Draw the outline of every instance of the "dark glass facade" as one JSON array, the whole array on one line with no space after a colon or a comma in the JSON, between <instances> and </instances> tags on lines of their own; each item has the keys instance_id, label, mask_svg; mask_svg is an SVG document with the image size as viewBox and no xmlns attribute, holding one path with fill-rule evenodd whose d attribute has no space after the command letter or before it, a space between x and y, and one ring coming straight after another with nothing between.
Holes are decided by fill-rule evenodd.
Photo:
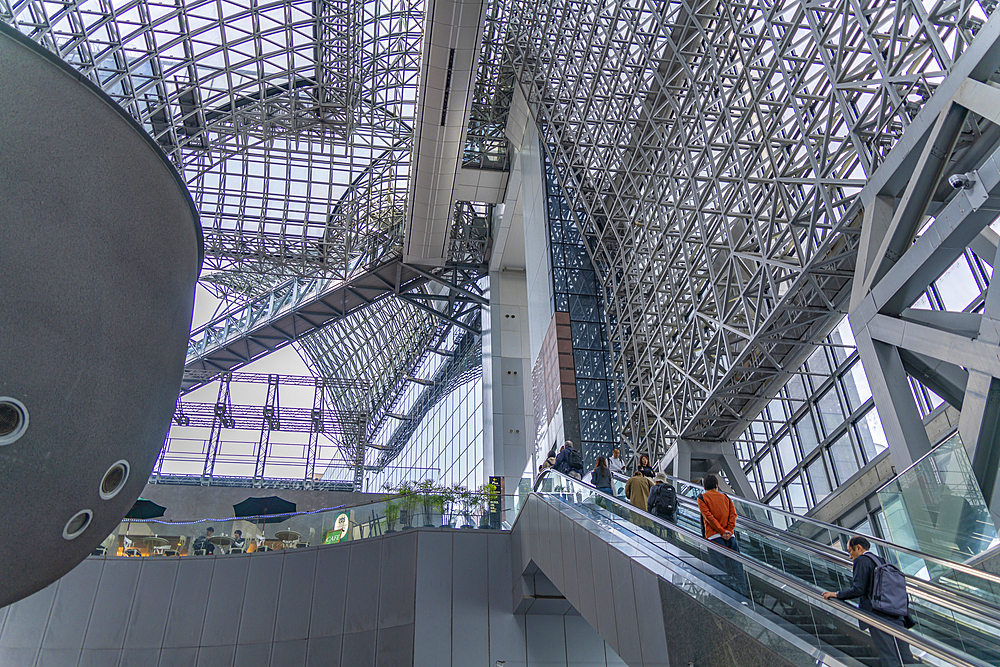
<instances>
[{"instance_id":1,"label":"dark glass facade","mask_svg":"<svg viewBox=\"0 0 1000 667\"><path fill-rule=\"evenodd\" d=\"M568 313L570 318L577 399L577 416L564 412L567 434L577 432L574 423L578 418L580 440L585 463L590 469L598 455L609 455L616 441L616 425L612 414L613 400L613 386L609 377L610 363L605 314L597 273L587 252L572 211L563 196L557 175L549 161L544 159L546 186L548 235L553 281L553 311Z\"/></svg>"}]
</instances>

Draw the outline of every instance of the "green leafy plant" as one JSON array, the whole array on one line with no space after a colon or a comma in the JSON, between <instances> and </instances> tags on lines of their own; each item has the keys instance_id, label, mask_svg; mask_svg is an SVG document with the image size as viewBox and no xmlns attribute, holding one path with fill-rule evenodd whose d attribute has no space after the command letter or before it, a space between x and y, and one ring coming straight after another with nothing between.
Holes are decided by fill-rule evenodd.
<instances>
[{"instance_id":1,"label":"green leafy plant","mask_svg":"<svg viewBox=\"0 0 1000 667\"><path fill-rule=\"evenodd\" d=\"M400 507L396 500L388 500L384 506L384 514L387 524L387 532L396 532L394 527L400 515Z\"/></svg>"}]
</instances>

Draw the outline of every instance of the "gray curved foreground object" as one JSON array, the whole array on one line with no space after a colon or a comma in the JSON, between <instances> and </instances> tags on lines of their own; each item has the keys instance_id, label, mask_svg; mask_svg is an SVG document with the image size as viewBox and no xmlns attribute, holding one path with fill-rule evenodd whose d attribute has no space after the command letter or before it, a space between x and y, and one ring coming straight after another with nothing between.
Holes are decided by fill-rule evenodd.
<instances>
[{"instance_id":1,"label":"gray curved foreground object","mask_svg":"<svg viewBox=\"0 0 1000 667\"><path fill-rule=\"evenodd\" d=\"M202 246L197 214L185 186L158 146L111 99L62 61L0 23L0 469L0 607L51 584L78 564L113 530L143 489L166 434L181 380Z\"/></svg>"}]
</instances>

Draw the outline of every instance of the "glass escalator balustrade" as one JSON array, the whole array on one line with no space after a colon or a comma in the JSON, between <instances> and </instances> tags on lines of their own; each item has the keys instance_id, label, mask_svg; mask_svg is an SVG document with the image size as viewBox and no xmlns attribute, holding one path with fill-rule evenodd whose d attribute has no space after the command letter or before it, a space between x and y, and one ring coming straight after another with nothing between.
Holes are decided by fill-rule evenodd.
<instances>
[{"instance_id":1,"label":"glass escalator balustrade","mask_svg":"<svg viewBox=\"0 0 1000 667\"><path fill-rule=\"evenodd\" d=\"M901 569L912 580L923 580L958 594L974 598L980 603L985 603L1000 610L1000 577L973 569L969 567L868 536L878 554ZM730 494L738 514L745 523L753 522L782 531L788 535L812 544L841 559L845 558L848 541L855 533L845 529L771 507ZM693 501L702 490L697 484L667 476L680 495ZM616 477L616 491L624 488L624 480Z\"/></svg>"},{"instance_id":2,"label":"glass escalator balustrade","mask_svg":"<svg viewBox=\"0 0 1000 667\"><path fill-rule=\"evenodd\" d=\"M755 529L752 521L737 520L737 534L743 558L730 558L724 548L710 546L701 536L700 514L690 498L679 505L677 529L630 506L624 498L622 480L616 480L616 499L612 499L586 484L549 471L543 472L535 486L535 491L552 502L568 504L606 527L647 543L653 539L660 556L680 562L708 577L719 590L793 632L795 636L809 638L813 645L845 664L878 665L869 637L858 630L857 618L845 603L822 601L819 592L849 588L852 577L851 566L840 556ZM918 648L927 663L939 664L1000 665L1000 618L976 611L965 601L910 589L911 614L918 625L912 630L930 647L943 647L954 655L948 660ZM519 494L517 510L528 496Z\"/></svg>"}]
</instances>

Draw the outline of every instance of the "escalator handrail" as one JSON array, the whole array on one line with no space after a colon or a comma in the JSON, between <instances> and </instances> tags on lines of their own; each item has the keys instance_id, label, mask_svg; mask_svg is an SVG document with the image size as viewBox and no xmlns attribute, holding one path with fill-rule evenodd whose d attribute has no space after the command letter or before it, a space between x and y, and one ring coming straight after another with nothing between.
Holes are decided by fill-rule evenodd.
<instances>
[{"instance_id":1,"label":"escalator handrail","mask_svg":"<svg viewBox=\"0 0 1000 667\"><path fill-rule=\"evenodd\" d=\"M1000 585L1000 576L986 571L976 569L961 563L950 561L930 555L871 536L865 536L874 545L878 545L890 550L895 551L981 579ZM826 523L803 515L799 515L739 496L731 494L733 498L754 507L787 517L795 521L809 524L838 533L850 533L855 532L840 526ZM666 474L668 481L687 486L700 491L704 490L702 486ZM628 477L615 473L614 478L620 481L627 481ZM809 538L802 536L805 540Z\"/></svg>"},{"instance_id":2,"label":"escalator handrail","mask_svg":"<svg viewBox=\"0 0 1000 667\"><path fill-rule=\"evenodd\" d=\"M572 484L577 483L600 494L602 499L607 499L631 512L637 513L644 519L694 538L710 549L722 553L724 557L735 560L745 567L788 588L794 589L799 593L818 601L831 604L811 587L775 568L763 564L749 558L740 553L718 545L678 524L672 524L612 495L602 493L586 483L567 476L549 467L539 474L533 487L533 493L542 497L549 492L539 491L538 488L544 479L551 476L557 476ZM959 667L990 667L988 664L970 656L962 656L955 653L954 649L937 641L887 623L882 619L846 603L834 608L843 612L857 620L902 640L915 647Z\"/></svg>"},{"instance_id":3,"label":"escalator handrail","mask_svg":"<svg viewBox=\"0 0 1000 667\"><path fill-rule=\"evenodd\" d=\"M912 595L915 589L919 592L919 596L934 604L956 609L973 619L983 623L993 625L1000 619L1000 607L989 601L946 588L939 584L904 573ZM739 525L766 536L787 546L805 551L830 563L834 563L849 568L853 567L852 561L844 557L841 552L798 535L788 533L770 525L745 516L739 516ZM685 496L678 495L678 499L684 502L686 506L697 508L696 500ZM984 606L993 613L983 613Z\"/></svg>"}]
</instances>

